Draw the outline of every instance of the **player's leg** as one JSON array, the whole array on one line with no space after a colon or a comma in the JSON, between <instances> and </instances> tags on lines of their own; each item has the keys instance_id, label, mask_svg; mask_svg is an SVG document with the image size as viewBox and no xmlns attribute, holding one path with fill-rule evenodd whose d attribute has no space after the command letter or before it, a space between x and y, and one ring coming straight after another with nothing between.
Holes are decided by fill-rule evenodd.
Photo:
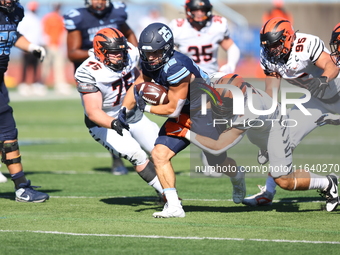
<instances>
[{"instance_id":1,"label":"player's leg","mask_svg":"<svg viewBox=\"0 0 340 255\"><path fill-rule=\"evenodd\" d=\"M158 180L154 167L153 163L148 159L148 155L142 149L136 140L131 136L130 132L124 129L123 132L123 136L120 136L116 131L109 129L97 127L90 128L90 133L95 140L104 146L110 153L114 154L119 157L124 158L131 162L133 164L136 171L144 181L154 188L157 192L162 193L162 188Z\"/></svg>"},{"instance_id":2,"label":"player's leg","mask_svg":"<svg viewBox=\"0 0 340 255\"><path fill-rule=\"evenodd\" d=\"M1 162L6 165L11 176L12 181L14 182L16 192L16 201L23 202L43 202L49 198L48 194L34 190L30 183L30 180L26 179L21 162L21 157L17 137L17 131L15 123L12 112L12 108L7 105L7 98L4 97L4 94L0 93L0 120L1 118L0 127L0 150Z\"/></svg>"},{"instance_id":3,"label":"player's leg","mask_svg":"<svg viewBox=\"0 0 340 255\"><path fill-rule=\"evenodd\" d=\"M136 140L141 146L144 150L148 152L150 156L153 149L160 129L156 123L151 121L151 120L144 115L143 116L138 122L131 124L130 125L130 132L133 138L137 139Z\"/></svg>"},{"instance_id":4,"label":"player's leg","mask_svg":"<svg viewBox=\"0 0 340 255\"><path fill-rule=\"evenodd\" d=\"M152 151L152 158L154 162L157 175L163 188L164 194L167 200L167 202L163 209L163 211L154 213L153 216L157 218L182 217L185 217L185 213L182 207L182 205L177 193L176 186L176 178L174 170L171 163L171 159L179 152L186 148L190 142L183 138L172 136L166 136L165 127L165 122L160 130L159 135L155 143L155 147ZM166 120L171 122L171 119Z\"/></svg>"}]
</instances>

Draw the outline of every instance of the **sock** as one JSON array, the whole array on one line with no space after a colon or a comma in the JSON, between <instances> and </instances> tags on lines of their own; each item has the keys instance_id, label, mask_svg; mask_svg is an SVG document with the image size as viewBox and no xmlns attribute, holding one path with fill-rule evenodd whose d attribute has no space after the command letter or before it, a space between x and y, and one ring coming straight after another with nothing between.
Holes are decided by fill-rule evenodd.
<instances>
[{"instance_id":1,"label":"sock","mask_svg":"<svg viewBox=\"0 0 340 255\"><path fill-rule=\"evenodd\" d=\"M165 197L166 195L167 202L169 207L172 206L180 206L181 208L181 203L178 197L178 195L176 189L177 188L167 188L163 190Z\"/></svg>"},{"instance_id":2,"label":"sock","mask_svg":"<svg viewBox=\"0 0 340 255\"><path fill-rule=\"evenodd\" d=\"M309 189L317 189L324 190L328 187L329 183L329 181L327 177L325 176L321 176L310 172L310 180Z\"/></svg>"},{"instance_id":3,"label":"sock","mask_svg":"<svg viewBox=\"0 0 340 255\"><path fill-rule=\"evenodd\" d=\"M19 184L23 183L27 183L27 179L26 179L23 171L21 171L15 174L11 174L11 178L15 185L15 188L16 190L19 189Z\"/></svg>"},{"instance_id":4,"label":"sock","mask_svg":"<svg viewBox=\"0 0 340 255\"><path fill-rule=\"evenodd\" d=\"M273 177L269 176L268 176L266 180L266 191L271 192L269 193L274 193L277 185L274 180Z\"/></svg>"},{"instance_id":5,"label":"sock","mask_svg":"<svg viewBox=\"0 0 340 255\"><path fill-rule=\"evenodd\" d=\"M157 176L147 184L151 186L161 194L163 193L163 189Z\"/></svg>"}]
</instances>

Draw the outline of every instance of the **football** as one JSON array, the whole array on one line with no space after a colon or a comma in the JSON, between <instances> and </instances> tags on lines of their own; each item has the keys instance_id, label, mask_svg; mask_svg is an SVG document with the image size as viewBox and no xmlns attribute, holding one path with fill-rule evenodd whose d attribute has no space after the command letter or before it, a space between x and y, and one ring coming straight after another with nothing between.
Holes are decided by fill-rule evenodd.
<instances>
[{"instance_id":1,"label":"football","mask_svg":"<svg viewBox=\"0 0 340 255\"><path fill-rule=\"evenodd\" d=\"M138 93L143 92L143 96L142 97L145 102L152 105L157 105L166 104L169 102L167 93L167 89L164 86L160 85L150 82L143 82L141 83L136 85L136 89Z\"/></svg>"}]
</instances>

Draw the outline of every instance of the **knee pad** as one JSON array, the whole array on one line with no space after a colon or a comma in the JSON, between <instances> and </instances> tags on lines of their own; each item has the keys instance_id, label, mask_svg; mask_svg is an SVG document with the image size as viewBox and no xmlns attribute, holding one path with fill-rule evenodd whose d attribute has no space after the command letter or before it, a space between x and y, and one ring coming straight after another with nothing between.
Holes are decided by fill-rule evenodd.
<instances>
[{"instance_id":1,"label":"knee pad","mask_svg":"<svg viewBox=\"0 0 340 255\"><path fill-rule=\"evenodd\" d=\"M11 159L8 159L7 156L8 153L13 152L19 150L18 142L17 141L9 143L5 143L2 141L0 141L0 150L2 155L1 158L1 162L2 162L7 165L8 165L21 162L21 157L20 153L19 156L15 158Z\"/></svg>"}]
</instances>

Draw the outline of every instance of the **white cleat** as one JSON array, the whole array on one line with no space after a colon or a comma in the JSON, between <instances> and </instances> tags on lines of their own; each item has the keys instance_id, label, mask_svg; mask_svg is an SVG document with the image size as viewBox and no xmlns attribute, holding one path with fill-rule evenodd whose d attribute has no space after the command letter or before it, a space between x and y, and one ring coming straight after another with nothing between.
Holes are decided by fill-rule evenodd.
<instances>
[{"instance_id":1,"label":"white cleat","mask_svg":"<svg viewBox=\"0 0 340 255\"><path fill-rule=\"evenodd\" d=\"M168 203L166 203L163 210L161 212L157 212L153 213L153 217L156 218L184 218L185 216L185 212L182 207L183 206L174 206L170 207L169 208Z\"/></svg>"},{"instance_id":2,"label":"white cleat","mask_svg":"<svg viewBox=\"0 0 340 255\"><path fill-rule=\"evenodd\" d=\"M264 186L258 185L261 191L258 193L252 196L243 199L242 203L249 206L257 206L272 205L272 201L276 192L275 190L273 193L266 191L266 186Z\"/></svg>"},{"instance_id":3,"label":"white cleat","mask_svg":"<svg viewBox=\"0 0 340 255\"><path fill-rule=\"evenodd\" d=\"M0 172L0 183L4 183L7 182L7 178Z\"/></svg>"},{"instance_id":4,"label":"white cleat","mask_svg":"<svg viewBox=\"0 0 340 255\"><path fill-rule=\"evenodd\" d=\"M319 191L321 196L325 197L326 199L326 210L329 212L334 211L337 207L339 205L340 201L338 193L338 178L333 172L332 174L325 176L327 177L329 181L329 185L328 186L325 190L321 191Z\"/></svg>"},{"instance_id":5,"label":"white cleat","mask_svg":"<svg viewBox=\"0 0 340 255\"><path fill-rule=\"evenodd\" d=\"M231 177L230 179L232 183L233 187L233 201L236 205L237 204L241 203L244 198L245 198L246 192L245 176L245 172L243 171L240 172L241 173L239 178ZM237 167L239 172L242 167L241 167Z\"/></svg>"}]
</instances>

